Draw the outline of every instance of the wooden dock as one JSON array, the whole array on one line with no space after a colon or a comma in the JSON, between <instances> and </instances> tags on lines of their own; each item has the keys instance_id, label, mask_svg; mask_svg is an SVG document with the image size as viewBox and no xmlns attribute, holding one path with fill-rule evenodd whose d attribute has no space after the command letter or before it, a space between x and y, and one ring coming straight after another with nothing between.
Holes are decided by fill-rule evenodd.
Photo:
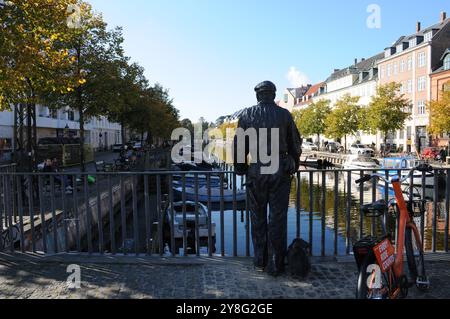
<instances>
[{"instance_id":1,"label":"wooden dock","mask_svg":"<svg viewBox=\"0 0 450 319\"><path fill-rule=\"evenodd\" d=\"M301 161L305 161L308 159L315 159L319 160L326 161L332 164L336 167L342 167L348 157L348 154L334 153L327 152L313 151L304 151L301 156L300 159Z\"/></svg>"}]
</instances>

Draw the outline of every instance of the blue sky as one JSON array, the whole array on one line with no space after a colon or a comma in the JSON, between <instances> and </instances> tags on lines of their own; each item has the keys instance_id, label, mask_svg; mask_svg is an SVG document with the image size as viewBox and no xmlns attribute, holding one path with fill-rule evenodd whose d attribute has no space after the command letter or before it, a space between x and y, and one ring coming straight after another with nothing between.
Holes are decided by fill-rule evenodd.
<instances>
[{"instance_id":1,"label":"blue sky","mask_svg":"<svg viewBox=\"0 0 450 319\"><path fill-rule=\"evenodd\" d=\"M196 122L201 116L212 122L221 115L228 115L242 108L255 104L254 87L259 81L272 80L279 89L277 98L281 98L282 89L302 82L315 83L326 79L334 68L342 68L352 64L355 58L366 58L380 52L401 35L414 33L417 20L425 27L438 22L440 11L446 11L450 15L450 0L419 1L415 0L348 0L342 1L260 0L89 0L95 10L100 11L110 26L122 26L124 30L126 54L145 68L147 76L152 83L158 82L169 89L182 118L189 118ZM366 23L369 16L367 9L370 4L377 4L381 10L381 28L369 28Z\"/></svg>"}]
</instances>

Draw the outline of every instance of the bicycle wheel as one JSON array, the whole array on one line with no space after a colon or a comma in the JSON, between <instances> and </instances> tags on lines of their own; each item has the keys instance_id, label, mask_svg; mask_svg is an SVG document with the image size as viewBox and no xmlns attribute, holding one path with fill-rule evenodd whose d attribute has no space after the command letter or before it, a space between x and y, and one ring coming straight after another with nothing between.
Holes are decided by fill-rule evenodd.
<instances>
[{"instance_id":1,"label":"bicycle wheel","mask_svg":"<svg viewBox=\"0 0 450 319\"><path fill-rule=\"evenodd\" d=\"M405 246L407 261L409 272L409 278L410 282L415 283L417 287L421 290L427 290L429 287L429 283L426 274L424 260L424 255L422 247L418 247L415 233L411 227L407 227L405 231Z\"/></svg>"}]
</instances>

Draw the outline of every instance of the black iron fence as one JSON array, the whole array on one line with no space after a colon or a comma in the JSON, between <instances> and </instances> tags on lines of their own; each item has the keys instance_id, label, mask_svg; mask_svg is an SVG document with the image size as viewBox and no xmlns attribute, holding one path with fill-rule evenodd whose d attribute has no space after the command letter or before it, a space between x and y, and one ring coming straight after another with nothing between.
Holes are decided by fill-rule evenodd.
<instances>
[{"instance_id":1,"label":"black iron fence","mask_svg":"<svg viewBox=\"0 0 450 319\"><path fill-rule=\"evenodd\" d=\"M252 256L249 197L245 189L245 179L235 175L232 171L163 171L108 173L19 173L7 170L0 172L0 251L17 251L49 254L64 252L111 254L186 256L191 255ZM393 196L388 183L378 183L375 179L367 185L356 185L354 180L368 172L351 170L301 170L292 178L291 205L288 215L289 224L288 231L291 237L301 237L311 242L313 254L321 256L351 254L353 243L359 238L369 234L379 234L382 221L393 229L395 238L395 218L387 208L382 220L364 216L360 205L382 198L388 199ZM450 169L436 169L431 173L418 173L411 176L408 183L404 185L404 196L422 202L423 214L419 214L417 218L427 250L448 252ZM394 172L387 170L377 170L385 172L387 177ZM396 174L405 174L407 170L396 170Z\"/></svg>"}]
</instances>

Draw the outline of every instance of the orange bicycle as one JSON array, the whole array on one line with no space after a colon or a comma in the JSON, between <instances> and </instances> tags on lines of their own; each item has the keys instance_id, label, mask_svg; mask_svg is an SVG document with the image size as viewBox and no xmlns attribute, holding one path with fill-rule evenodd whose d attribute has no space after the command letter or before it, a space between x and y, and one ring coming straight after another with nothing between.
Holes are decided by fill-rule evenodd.
<instances>
[{"instance_id":1,"label":"orange bicycle","mask_svg":"<svg viewBox=\"0 0 450 319\"><path fill-rule=\"evenodd\" d=\"M382 200L361 206L363 213L369 217L382 217L389 208L393 208L398 220L398 238L396 244L397 254L391 242L390 236L386 234L386 226L383 219L381 223L384 235L380 238L368 236L355 243L353 249L359 272L356 294L356 299L387 299L406 298L409 289L415 284L419 290L426 291L430 286L425 270L423 245L420 233L413 219L425 213L425 200L411 198L406 202L400 185L413 175L414 171L427 172L432 171L432 166L421 164L411 170L409 174L402 178L395 176L388 178L382 174L377 173L370 175L366 175L355 182L358 184L363 183L375 178L379 178L391 183L396 197L388 201ZM409 274L409 278L404 273L404 252L405 250Z\"/></svg>"}]
</instances>

